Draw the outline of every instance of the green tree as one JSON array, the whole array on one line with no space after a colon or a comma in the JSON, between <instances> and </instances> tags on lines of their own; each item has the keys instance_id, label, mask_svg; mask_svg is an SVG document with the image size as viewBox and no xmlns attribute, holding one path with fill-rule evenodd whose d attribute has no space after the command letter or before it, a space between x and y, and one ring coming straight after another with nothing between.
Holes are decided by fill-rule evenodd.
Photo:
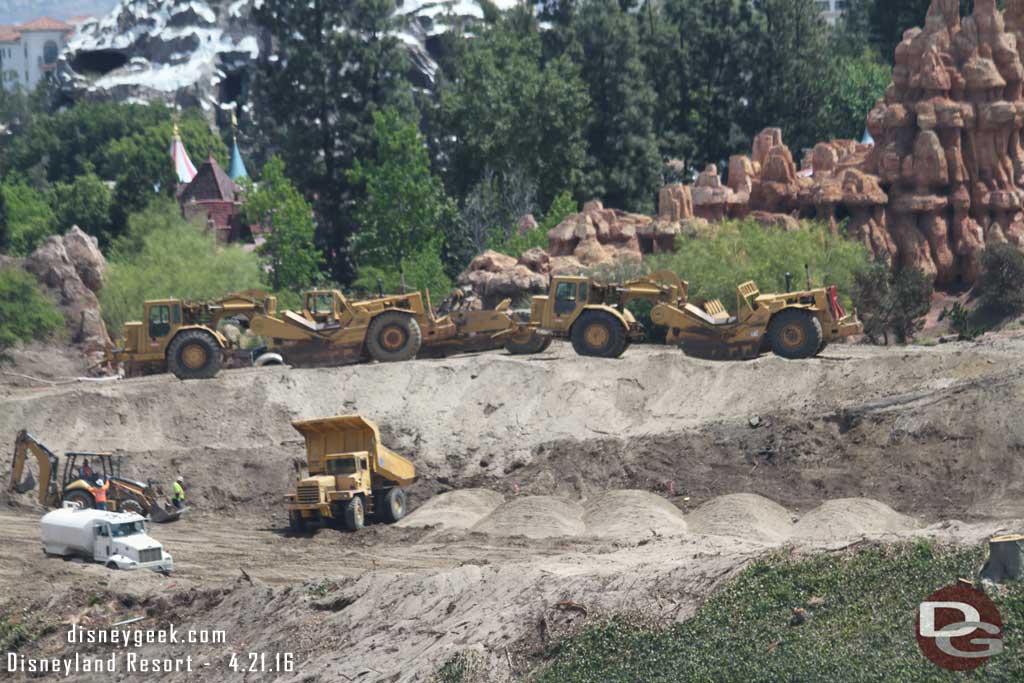
<instances>
[{"instance_id":1,"label":"green tree","mask_svg":"<svg viewBox=\"0 0 1024 683\"><path fill-rule=\"evenodd\" d=\"M60 329L63 324L63 318L50 300L43 295L34 277L18 268L0 268L0 361L7 360L6 352L17 343L39 340Z\"/></svg>"},{"instance_id":2,"label":"green tree","mask_svg":"<svg viewBox=\"0 0 1024 683\"><path fill-rule=\"evenodd\" d=\"M642 61L635 18L623 11L616 0L587 0L580 7L575 27L576 44L570 50L579 50L583 79L587 86L592 104L592 114L587 128L588 158L587 194L604 199L609 206L635 211L653 211L653 200L659 185L661 162L653 126L655 95L647 80Z\"/></svg>"},{"instance_id":3,"label":"green tree","mask_svg":"<svg viewBox=\"0 0 1024 683\"><path fill-rule=\"evenodd\" d=\"M872 342L888 344L890 332L898 344L906 344L922 326L921 320L929 311L932 292L932 282L922 271L910 268L902 268L894 271L886 261L878 261L855 275L852 291L852 297L864 324L864 333Z\"/></svg>"},{"instance_id":4,"label":"green tree","mask_svg":"<svg viewBox=\"0 0 1024 683\"><path fill-rule=\"evenodd\" d=\"M891 80L891 68L882 62L873 51L863 50L858 54L851 56L838 54L834 63L833 80L830 91L825 101L825 129L828 138L849 139L860 139L865 130L867 115L879 98L883 97L886 89Z\"/></svg>"},{"instance_id":5,"label":"green tree","mask_svg":"<svg viewBox=\"0 0 1024 683\"><path fill-rule=\"evenodd\" d=\"M11 240L11 232L7 216L6 201L2 185L0 185L0 253L6 252L9 248Z\"/></svg>"},{"instance_id":6,"label":"green tree","mask_svg":"<svg viewBox=\"0 0 1024 683\"><path fill-rule=\"evenodd\" d=\"M364 197L347 174L357 159L371 156L373 145L374 113L390 106L412 113L411 87L405 78L407 52L396 36L393 0L354 0L344 3L321 0L266 0L253 14L273 38L274 52L264 54L256 72L254 128L259 129L267 152L281 155L302 192L316 200L318 243L323 249L333 278L345 284L354 276L350 242L357 229L356 212Z\"/></svg>"},{"instance_id":7,"label":"green tree","mask_svg":"<svg viewBox=\"0 0 1024 683\"><path fill-rule=\"evenodd\" d=\"M844 16L839 25L838 32L842 47L855 53L863 50L864 45L869 45L890 65L894 63L895 49L903 39L904 32L915 27L923 27L926 15L932 0L848 0ZM960 14L965 15L973 11L973 0L960 0ZM1000 1L998 6L1002 7L1004 3Z\"/></svg>"},{"instance_id":8,"label":"green tree","mask_svg":"<svg viewBox=\"0 0 1024 683\"><path fill-rule=\"evenodd\" d=\"M577 67L566 54L548 61L543 59L539 27L529 10L520 7L506 14L494 25L485 29L471 43L440 88L440 157L446 160L445 175L449 191L460 197L465 197L489 169L517 169L525 173L539 187L538 200L544 205L552 201L559 189L568 188L575 192L581 190L586 151L582 133L587 120L588 98Z\"/></svg>"},{"instance_id":9,"label":"green tree","mask_svg":"<svg viewBox=\"0 0 1024 683\"><path fill-rule=\"evenodd\" d=\"M980 275L976 291L982 305L991 310L994 314L1004 316L1017 315L1024 312L1024 254L1015 246L1008 244L994 244L987 247L982 254Z\"/></svg>"},{"instance_id":10,"label":"green tree","mask_svg":"<svg viewBox=\"0 0 1024 683\"><path fill-rule=\"evenodd\" d=\"M637 15L647 76L656 92L655 124L662 157L682 159L692 170L702 170L707 163L721 163L738 150L749 149L752 131L746 126L745 111L748 105L753 54L761 39L760 26L755 20L751 2L744 0L665 0L664 4L649 1Z\"/></svg>"},{"instance_id":11,"label":"green tree","mask_svg":"<svg viewBox=\"0 0 1024 683\"><path fill-rule=\"evenodd\" d=\"M760 38L754 51L748 92L747 129L751 133L768 124L782 128L787 143L792 150L810 147L830 136L825 104L829 99L833 85L835 64L830 57L830 33L815 0L754 0L756 19L762 23Z\"/></svg>"},{"instance_id":12,"label":"green tree","mask_svg":"<svg viewBox=\"0 0 1024 683\"><path fill-rule=\"evenodd\" d=\"M6 219L10 236L9 249L11 253L22 256L28 256L44 238L55 231L56 218L46 198L19 178L13 177L4 182L0 189L4 196Z\"/></svg>"},{"instance_id":13,"label":"green tree","mask_svg":"<svg viewBox=\"0 0 1024 683\"><path fill-rule=\"evenodd\" d=\"M431 174L429 155L415 124L407 122L396 109L374 113L376 152L375 159L365 162L357 161L348 175L350 183L364 185L366 198L357 214L361 229L355 241L355 249L362 265L396 269L404 289L407 259L423 252L432 243L439 251L442 234L441 220L446 216L450 203L439 180Z\"/></svg>"},{"instance_id":14,"label":"green tree","mask_svg":"<svg viewBox=\"0 0 1024 683\"><path fill-rule=\"evenodd\" d=\"M56 217L56 230L62 233L76 225L89 234L98 236L103 244L108 244L112 236L110 218L112 195L106 184L93 172L89 171L75 178L71 184L59 182L54 185L50 198L50 202Z\"/></svg>"},{"instance_id":15,"label":"green tree","mask_svg":"<svg viewBox=\"0 0 1024 683\"><path fill-rule=\"evenodd\" d=\"M268 268L269 285L276 291L283 289L302 290L313 286L319 278L322 256L314 243L315 225L312 207L302 196L286 175L284 162L279 157L272 157L262 169L261 180L258 186L246 181L246 203L242 213L249 224L259 224L269 231L265 243L258 248Z\"/></svg>"},{"instance_id":16,"label":"green tree","mask_svg":"<svg viewBox=\"0 0 1024 683\"><path fill-rule=\"evenodd\" d=\"M127 232L116 241L111 251L106 281L99 295L103 316L109 331L120 331L125 321L139 318L143 300L171 297L202 300L220 297L229 292L260 288L262 281L262 267L258 256L235 245L222 245L200 225L191 224L185 221L176 202L166 198L158 198L142 212L129 217Z\"/></svg>"}]
</instances>

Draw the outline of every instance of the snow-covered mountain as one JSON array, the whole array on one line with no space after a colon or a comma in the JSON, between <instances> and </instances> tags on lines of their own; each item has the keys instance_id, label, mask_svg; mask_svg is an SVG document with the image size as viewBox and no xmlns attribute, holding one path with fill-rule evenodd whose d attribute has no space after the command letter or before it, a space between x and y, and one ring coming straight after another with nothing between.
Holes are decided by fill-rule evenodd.
<instances>
[{"instance_id":1,"label":"snow-covered mountain","mask_svg":"<svg viewBox=\"0 0 1024 683\"><path fill-rule=\"evenodd\" d=\"M84 25L68 47L58 71L61 86L71 97L164 102L204 108L212 118L219 109L229 108L244 95L248 68L268 45L251 19L252 9L264 0L121 0L112 11L99 20ZM431 52L434 38L452 29L460 30L485 16L482 6L487 0L396 0L396 15L399 19L396 34L410 50L417 83L430 86L438 69ZM499 10L513 6L518 0L490 0Z\"/></svg>"},{"instance_id":2,"label":"snow-covered mountain","mask_svg":"<svg viewBox=\"0 0 1024 683\"><path fill-rule=\"evenodd\" d=\"M46 16L51 18L65 20L78 16L103 16L117 4L117 0L0 0L0 24L12 24L23 23L35 18Z\"/></svg>"}]
</instances>

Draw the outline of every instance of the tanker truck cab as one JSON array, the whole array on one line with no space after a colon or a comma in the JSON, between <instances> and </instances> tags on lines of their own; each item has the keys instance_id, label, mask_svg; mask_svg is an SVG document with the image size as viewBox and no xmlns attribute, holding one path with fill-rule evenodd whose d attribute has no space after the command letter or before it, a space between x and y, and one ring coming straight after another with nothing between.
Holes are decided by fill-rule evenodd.
<instances>
[{"instance_id":1,"label":"tanker truck cab","mask_svg":"<svg viewBox=\"0 0 1024 683\"><path fill-rule=\"evenodd\" d=\"M355 531L363 527L368 517L390 523L398 521L406 514L405 488L415 480L415 467L411 462L382 445L376 424L360 416L341 416L332 418L293 422L293 427L305 437L309 477L299 477L294 491L285 495L290 527L295 531L302 531L309 522L321 521Z\"/></svg>"},{"instance_id":2,"label":"tanker truck cab","mask_svg":"<svg viewBox=\"0 0 1024 683\"><path fill-rule=\"evenodd\" d=\"M146 521L142 516L132 513L122 513L85 509L72 506L50 512L41 519L41 535L44 552L49 555L68 557L79 557L103 564L109 568L122 570L147 569L168 573L173 570L173 559L160 543L146 533Z\"/></svg>"}]
</instances>

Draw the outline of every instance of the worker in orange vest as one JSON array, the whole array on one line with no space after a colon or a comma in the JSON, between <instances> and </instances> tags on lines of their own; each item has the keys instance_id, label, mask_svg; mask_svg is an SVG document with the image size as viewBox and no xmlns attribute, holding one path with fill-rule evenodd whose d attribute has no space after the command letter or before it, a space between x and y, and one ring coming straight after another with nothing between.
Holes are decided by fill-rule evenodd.
<instances>
[{"instance_id":1,"label":"worker in orange vest","mask_svg":"<svg viewBox=\"0 0 1024 683\"><path fill-rule=\"evenodd\" d=\"M93 495L95 503L95 509L100 510L107 510L107 494L110 485L109 482L102 479L98 479L96 485L97 486L90 487L90 493Z\"/></svg>"}]
</instances>

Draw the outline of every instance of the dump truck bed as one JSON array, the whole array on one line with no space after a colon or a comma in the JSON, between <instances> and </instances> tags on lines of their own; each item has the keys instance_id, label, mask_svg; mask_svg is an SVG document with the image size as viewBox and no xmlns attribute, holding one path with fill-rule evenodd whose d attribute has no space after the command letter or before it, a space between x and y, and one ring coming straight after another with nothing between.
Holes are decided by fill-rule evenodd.
<instances>
[{"instance_id":1,"label":"dump truck bed","mask_svg":"<svg viewBox=\"0 0 1024 683\"><path fill-rule=\"evenodd\" d=\"M325 457L336 454L366 452L370 454L372 472L400 486L407 486L415 480L415 467L412 462L381 444L379 429L375 423L359 415L349 415L293 422L292 426L305 437L310 476L326 473Z\"/></svg>"}]
</instances>

